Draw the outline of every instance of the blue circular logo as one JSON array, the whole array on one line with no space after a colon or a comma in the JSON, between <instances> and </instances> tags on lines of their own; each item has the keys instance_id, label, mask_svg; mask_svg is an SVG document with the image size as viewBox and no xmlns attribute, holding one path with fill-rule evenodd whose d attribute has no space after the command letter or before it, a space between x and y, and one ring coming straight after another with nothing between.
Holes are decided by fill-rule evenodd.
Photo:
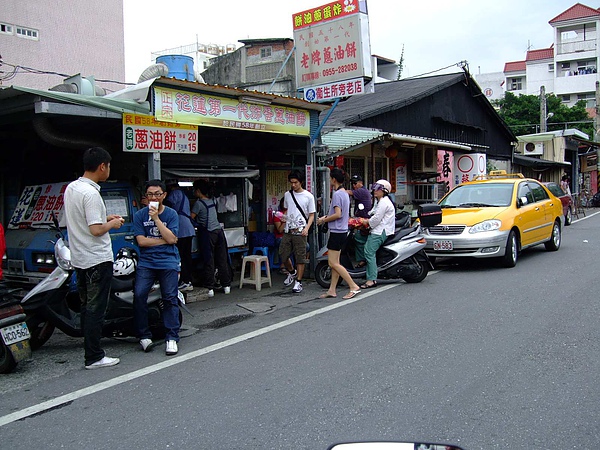
<instances>
[{"instance_id":1,"label":"blue circular logo","mask_svg":"<svg viewBox=\"0 0 600 450\"><path fill-rule=\"evenodd\" d=\"M305 98L309 101L314 101L316 98L316 92L313 88L306 90Z\"/></svg>"}]
</instances>

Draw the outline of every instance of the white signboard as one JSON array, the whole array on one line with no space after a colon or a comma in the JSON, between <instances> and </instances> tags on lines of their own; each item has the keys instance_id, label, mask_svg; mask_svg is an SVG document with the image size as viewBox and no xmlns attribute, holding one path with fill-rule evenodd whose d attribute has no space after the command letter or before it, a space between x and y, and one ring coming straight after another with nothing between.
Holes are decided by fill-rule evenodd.
<instances>
[{"instance_id":1,"label":"white signboard","mask_svg":"<svg viewBox=\"0 0 600 450\"><path fill-rule=\"evenodd\" d=\"M126 152L147 152L198 154L198 145L199 139L197 126L178 123L174 123L158 121L152 116L125 113L123 116L123 150Z\"/></svg>"},{"instance_id":2,"label":"white signboard","mask_svg":"<svg viewBox=\"0 0 600 450\"><path fill-rule=\"evenodd\" d=\"M58 183L29 186L25 187L21 195L11 218L8 224L8 228L13 229L19 228L19 226L35 226L52 224L52 213L56 216L59 222L63 211L64 203L63 195L69 182Z\"/></svg>"},{"instance_id":3,"label":"white signboard","mask_svg":"<svg viewBox=\"0 0 600 450\"><path fill-rule=\"evenodd\" d=\"M478 175L482 175L486 174L486 154L479 153L463 154L462 155L455 153L454 156L454 168L453 172L454 178L454 184L455 186L462 183L473 180Z\"/></svg>"},{"instance_id":4,"label":"white signboard","mask_svg":"<svg viewBox=\"0 0 600 450\"><path fill-rule=\"evenodd\" d=\"M372 77L369 36L369 26L365 0L339 0L332 3L298 13L293 14L294 39L296 44L295 61L297 87L302 88L312 86L319 86L360 77Z\"/></svg>"}]
</instances>

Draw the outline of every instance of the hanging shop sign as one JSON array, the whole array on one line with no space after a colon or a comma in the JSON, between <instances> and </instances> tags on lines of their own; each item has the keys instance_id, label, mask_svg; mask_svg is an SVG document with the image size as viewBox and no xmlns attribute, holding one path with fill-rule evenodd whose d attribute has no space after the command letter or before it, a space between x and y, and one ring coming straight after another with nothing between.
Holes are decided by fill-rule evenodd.
<instances>
[{"instance_id":1,"label":"hanging shop sign","mask_svg":"<svg viewBox=\"0 0 600 450\"><path fill-rule=\"evenodd\" d=\"M372 70L367 9L365 0L340 0L292 15L294 35L294 40L296 44L295 63L297 86L299 88L323 86L328 84L360 77L372 78Z\"/></svg>"},{"instance_id":2,"label":"hanging shop sign","mask_svg":"<svg viewBox=\"0 0 600 450\"><path fill-rule=\"evenodd\" d=\"M152 116L124 113L123 116L123 148L125 152L148 152L198 154L198 126L160 121Z\"/></svg>"},{"instance_id":3,"label":"hanging shop sign","mask_svg":"<svg viewBox=\"0 0 600 450\"><path fill-rule=\"evenodd\" d=\"M175 123L223 128L310 136L310 123L308 111L279 105L263 104L265 100L257 98L255 104L251 101L243 102L236 99L222 97L200 93L160 87L154 87L154 112L156 120Z\"/></svg>"},{"instance_id":4,"label":"hanging shop sign","mask_svg":"<svg viewBox=\"0 0 600 450\"><path fill-rule=\"evenodd\" d=\"M365 93L364 78L355 78L355 79L337 82L319 86L304 88L304 99L308 101L325 101L334 99L338 97L343 97Z\"/></svg>"},{"instance_id":5,"label":"hanging shop sign","mask_svg":"<svg viewBox=\"0 0 600 450\"><path fill-rule=\"evenodd\" d=\"M64 206L64 200L63 195L69 182L63 182L30 186L25 187L19 199L12 216L8 224L8 229L15 229L25 225L35 227L35 226L52 224L52 214L60 219Z\"/></svg>"}]
</instances>

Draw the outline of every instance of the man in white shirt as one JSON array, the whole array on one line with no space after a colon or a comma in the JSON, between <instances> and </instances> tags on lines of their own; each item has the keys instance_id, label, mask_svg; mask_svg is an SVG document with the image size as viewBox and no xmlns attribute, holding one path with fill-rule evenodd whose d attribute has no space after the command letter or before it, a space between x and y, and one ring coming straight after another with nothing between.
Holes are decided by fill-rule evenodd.
<instances>
[{"instance_id":1,"label":"man in white shirt","mask_svg":"<svg viewBox=\"0 0 600 450\"><path fill-rule=\"evenodd\" d=\"M288 271L288 275L284 282L285 287L294 284L292 291L299 294L303 290L302 281L307 255L307 240L309 231L315 219L316 208L314 196L302 187L304 176L298 171L293 171L287 176L291 186L290 191L286 192L284 198L284 207L287 211L285 215L286 219L282 219L285 223L284 233L280 246L281 261L285 261L285 266ZM291 265L290 257L293 252L297 269Z\"/></svg>"},{"instance_id":2,"label":"man in white shirt","mask_svg":"<svg viewBox=\"0 0 600 450\"><path fill-rule=\"evenodd\" d=\"M86 150L83 157L84 171L83 176L69 184L64 194L64 207L72 265L76 268L77 286L81 302L81 325L84 336L85 369L93 369L112 366L119 363L119 359L106 356L100 344L105 313L107 309L113 270L113 255L109 230L120 228L125 221L121 216L113 215L107 217L105 205L101 196L99 183L109 178L111 155L101 147L94 147Z\"/></svg>"}]
</instances>

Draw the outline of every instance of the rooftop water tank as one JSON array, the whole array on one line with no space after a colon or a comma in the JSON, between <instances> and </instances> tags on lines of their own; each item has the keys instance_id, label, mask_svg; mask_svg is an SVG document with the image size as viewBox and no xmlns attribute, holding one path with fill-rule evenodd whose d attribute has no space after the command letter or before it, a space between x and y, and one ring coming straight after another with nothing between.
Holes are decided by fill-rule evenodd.
<instances>
[{"instance_id":1,"label":"rooftop water tank","mask_svg":"<svg viewBox=\"0 0 600 450\"><path fill-rule=\"evenodd\" d=\"M156 58L156 64L161 63L166 65L169 70L168 76L178 79L190 81L195 81L194 70L194 61L192 57L183 55L164 55Z\"/></svg>"}]
</instances>

